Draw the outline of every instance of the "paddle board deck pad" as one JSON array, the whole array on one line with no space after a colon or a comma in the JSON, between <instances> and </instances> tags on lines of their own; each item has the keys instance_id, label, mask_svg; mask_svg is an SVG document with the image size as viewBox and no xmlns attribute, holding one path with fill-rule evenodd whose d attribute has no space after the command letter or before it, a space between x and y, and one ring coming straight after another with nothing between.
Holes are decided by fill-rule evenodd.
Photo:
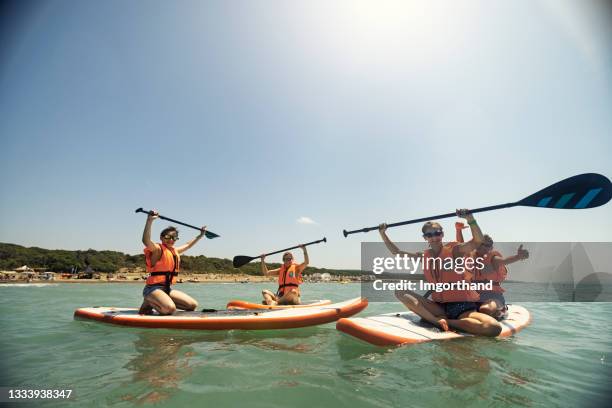
<instances>
[{"instance_id":1,"label":"paddle board deck pad","mask_svg":"<svg viewBox=\"0 0 612 408\"><path fill-rule=\"evenodd\" d=\"M388 346L451 339L472 336L471 334L449 331L445 332L427 322L422 321L420 317L412 312L401 312L361 318L344 318L339 320L335 326L338 330L371 344L382 346ZM530 324L531 318L529 311L521 306L509 304L507 318L501 321L502 331L498 337L506 337L515 334Z\"/></svg>"},{"instance_id":2,"label":"paddle board deck pad","mask_svg":"<svg viewBox=\"0 0 612 408\"><path fill-rule=\"evenodd\" d=\"M212 312L195 312L178 311L170 316L152 315L138 315L138 309L131 308L97 307L79 308L74 313L74 319L84 319L119 325L150 328L188 329L201 330L261 330L297 328L318 325L336 321L341 318L351 316L365 309L368 303L366 298L355 298L339 303L301 308L274 310L228 310Z\"/></svg>"},{"instance_id":3,"label":"paddle board deck pad","mask_svg":"<svg viewBox=\"0 0 612 408\"><path fill-rule=\"evenodd\" d=\"M307 301L302 303L298 305L265 305L261 303L255 303L242 300L231 300L226 305L227 309L266 309L270 310L287 309L310 307L328 305L332 303L330 300L319 300Z\"/></svg>"}]
</instances>

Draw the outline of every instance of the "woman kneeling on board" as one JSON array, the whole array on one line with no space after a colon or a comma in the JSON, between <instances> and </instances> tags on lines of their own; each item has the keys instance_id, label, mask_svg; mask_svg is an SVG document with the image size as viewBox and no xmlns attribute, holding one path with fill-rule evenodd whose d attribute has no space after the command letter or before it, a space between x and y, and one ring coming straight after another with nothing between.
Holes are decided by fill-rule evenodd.
<instances>
[{"instance_id":1,"label":"woman kneeling on board","mask_svg":"<svg viewBox=\"0 0 612 408\"><path fill-rule=\"evenodd\" d=\"M493 238L486 234L483 237L483 242L475 249L471 255L472 259L481 258L484 268L474 268L472 282L477 283L485 283L492 282L492 290L479 291L480 299L478 311L490 315L498 320L502 320L506 314L507 307L504 295L505 290L501 287L501 283L507 278L507 270L506 265L528 259L530 253L520 245L515 255L504 258L501 253L493 248L494 244ZM465 242L459 226L457 226L457 242Z\"/></svg>"},{"instance_id":2,"label":"woman kneeling on board","mask_svg":"<svg viewBox=\"0 0 612 408\"><path fill-rule=\"evenodd\" d=\"M291 252L285 252L283 255L283 265L279 268L268 271L265 261L265 255L261 255L261 268L263 276L273 276L278 275L278 290L275 294L268 290L263 290L262 293L264 299L263 303L267 305L296 305L300 304L300 292L299 285L303 282L302 273L309 263L309 258L306 248L303 244L301 247L304 257L304 263L298 264L293 262L294 258Z\"/></svg>"},{"instance_id":3,"label":"woman kneeling on board","mask_svg":"<svg viewBox=\"0 0 612 408\"><path fill-rule=\"evenodd\" d=\"M441 292L433 292L431 301L415 292L409 290L395 291L396 297L407 307L422 318L446 331L451 327L471 334L495 337L502 331L501 325L495 319L488 315L477 311L479 298L478 293L472 290L445 290ZM423 269L426 280L430 283L454 283L468 280L469 276L458 270L442 268L442 264L446 264L445 260L451 258L454 264L457 259L466 257L479 246L483 238L482 233L473 216L468 210L457 210L457 215L467 220L472 233L473 239L466 243L453 242L444 244L442 240L444 236L442 226L436 222L426 222L422 228L423 236L430 246L423 255ZM386 224L381 224L379 228L380 234L387 247L394 255L399 254L411 257L420 257L420 254L408 253L400 250L388 237L386 233Z\"/></svg>"},{"instance_id":4,"label":"woman kneeling on board","mask_svg":"<svg viewBox=\"0 0 612 408\"><path fill-rule=\"evenodd\" d=\"M203 237L207 228L202 226L200 234L183 246L173 247L178 238L178 230L171 226L164 229L160 235L161 243L157 244L151 241L151 230L152 222L158 218L158 214L154 212L147 217L142 239L145 246L144 250L147 272L149 272L143 292L144 300L139 310L139 314L151 314L154 309L162 315L171 315L178 309L193 311L198 307L198 302L185 293L171 288L171 284L175 284L180 266L180 254L187 250Z\"/></svg>"}]
</instances>

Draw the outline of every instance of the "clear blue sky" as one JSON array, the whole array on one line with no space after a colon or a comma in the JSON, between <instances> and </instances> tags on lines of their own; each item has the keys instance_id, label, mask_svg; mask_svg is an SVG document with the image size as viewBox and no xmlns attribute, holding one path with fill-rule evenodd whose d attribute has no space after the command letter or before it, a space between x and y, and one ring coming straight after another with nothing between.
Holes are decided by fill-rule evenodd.
<instances>
[{"instance_id":1,"label":"clear blue sky","mask_svg":"<svg viewBox=\"0 0 612 408\"><path fill-rule=\"evenodd\" d=\"M311 247L311 262L314 266L359 268L361 240L379 240L376 232L343 238L340 231L430 215L463 207L475 207L514 201L567 176L593 171L612 177L612 54L609 9L600 9L594 1L431 2L427 1L103 1L39 1L10 21L0 68L0 242L61 249L108 249L138 254L145 216L133 212L137 207L156 208L163 214L195 224L206 224L223 238L201 242L190 254L232 258L236 254L254 255L327 236L329 243ZM517 208L479 215L480 225L498 241L612 241L612 205L592 210L570 211ZM420 225L389 230L393 240L420 240ZM182 243L196 233L182 228ZM306 216L317 224L297 222ZM156 236L166 222L157 223Z\"/></svg>"}]
</instances>

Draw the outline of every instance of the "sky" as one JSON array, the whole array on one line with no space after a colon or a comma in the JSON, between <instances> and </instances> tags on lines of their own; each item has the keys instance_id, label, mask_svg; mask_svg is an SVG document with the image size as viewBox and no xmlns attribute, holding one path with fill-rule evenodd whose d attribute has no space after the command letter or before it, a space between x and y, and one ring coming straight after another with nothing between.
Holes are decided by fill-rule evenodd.
<instances>
[{"instance_id":1,"label":"sky","mask_svg":"<svg viewBox=\"0 0 612 408\"><path fill-rule=\"evenodd\" d=\"M231 258L235 255L255 255L327 237L328 242L308 248L312 266L359 269L361 241L380 241L377 232L342 237L342 230L515 201L566 177L591 171L612 177L612 59L610 10L597 1L538 0L503 2L475 1L180 1L55 1L4 2L0 37L0 242L56 249L92 249L140 253L145 215L133 213L139 206L191 224L206 225L222 238L202 241L187 254ZM612 204L595 209L570 211L518 207L477 215L480 226L498 241L612 241ZM395 241L421 241L419 224L388 230ZM197 233L181 227L181 244ZM156 220L153 236L169 223ZM449 229L456 220L448 218L441 223Z\"/></svg>"}]
</instances>

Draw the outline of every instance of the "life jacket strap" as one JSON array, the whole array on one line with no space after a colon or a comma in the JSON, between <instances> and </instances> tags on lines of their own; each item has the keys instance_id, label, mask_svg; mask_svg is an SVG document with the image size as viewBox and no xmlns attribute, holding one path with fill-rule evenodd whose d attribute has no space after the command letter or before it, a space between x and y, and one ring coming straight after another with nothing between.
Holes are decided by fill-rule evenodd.
<instances>
[{"instance_id":1,"label":"life jacket strap","mask_svg":"<svg viewBox=\"0 0 612 408\"><path fill-rule=\"evenodd\" d=\"M172 278L178 276L178 272L172 271L162 272L158 271L156 272L150 272L151 277L152 276L165 276L164 291L165 293L169 295L171 290L170 286L172 282Z\"/></svg>"}]
</instances>

